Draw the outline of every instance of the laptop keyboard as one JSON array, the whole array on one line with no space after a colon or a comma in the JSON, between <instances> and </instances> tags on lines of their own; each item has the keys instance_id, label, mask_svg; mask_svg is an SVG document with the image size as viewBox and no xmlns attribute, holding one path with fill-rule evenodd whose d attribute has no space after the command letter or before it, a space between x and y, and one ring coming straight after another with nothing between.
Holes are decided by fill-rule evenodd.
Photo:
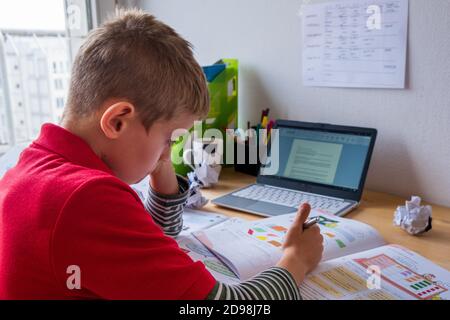
<instances>
[{"instance_id":1,"label":"laptop keyboard","mask_svg":"<svg viewBox=\"0 0 450 320\"><path fill-rule=\"evenodd\" d=\"M276 204L290 207L297 208L303 203L308 202L313 209L320 209L331 214L337 213L344 208L350 205L350 203L342 200L331 198L305 193L283 189L260 185L253 185L249 187L233 193L233 196Z\"/></svg>"}]
</instances>

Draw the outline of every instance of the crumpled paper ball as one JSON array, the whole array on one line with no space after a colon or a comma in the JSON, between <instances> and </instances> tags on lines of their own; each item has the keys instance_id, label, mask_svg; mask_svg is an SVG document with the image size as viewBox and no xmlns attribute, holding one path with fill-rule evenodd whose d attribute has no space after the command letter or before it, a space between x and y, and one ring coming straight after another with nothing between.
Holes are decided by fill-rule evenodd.
<instances>
[{"instance_id":1,"label":"crumpled paper ball","mask_svg":"<svg viewBox=\"0 0 450 320\"><path fill-rule=\"evenodd\" d=\"M399 206L396 211L394 215L394 225L399 226L407 232L412 235L418 235L426 232L432 229L432 207L428 205L426 206L421 206L421 197L413 196L410 201L406 201L405 206Z\"/></svg>"},{"instance_id":2,"label":"crumpled paper ball","mask_svg":"<svg viewBox=\"0 0 450 320\"><path fill-rule=\"evenodd\" d=\"M202 164L196 167L194 171L188 173L188 178L190 186L189 196L187 200L186 207L196 209L202 208L204 206L210 201L203 196L200 189L210 187L217 183L219 178L222 166L218 165L211 166L211 165Z\"/></svg>"},{"instance_id":3,"label":"crumpled paper ball","mask_svg":"<svg viewBox=\"0 0 450 320\"><path fill-rule=\"evenodd\" d=\"M188 178L191 184L194 183L200 186L200 188L208 188L218 183L218 182L222 167L221 165L209 165L204 163L195 167L193 172L188 173Z\"/></svg>"},{"instance_id":4,"label":"crumpled paper ball","mask_svg":"<svg viewBox=\"0 0 450 320\"><path fill-rule=\"evenodd\" d=\"M197 186L191 186L189 191L189 195L187 200L186 203L186 207L189 208L195 209L199 209L205 206L209 201L206 197L204 197L200 190L200 188L197 184Z\"/></svg>"}]
</instances>

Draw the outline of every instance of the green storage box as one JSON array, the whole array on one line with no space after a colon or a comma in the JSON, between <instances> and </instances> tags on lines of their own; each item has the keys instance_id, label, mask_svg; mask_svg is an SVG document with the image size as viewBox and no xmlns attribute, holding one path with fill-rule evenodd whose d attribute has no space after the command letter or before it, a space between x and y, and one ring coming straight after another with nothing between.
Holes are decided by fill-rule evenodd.
<instances>
[{"instance_id":1,"label":"green storage box","mask_svg":"<svg viewBox=\"0 0 450 320\"><path fill-rule=\"evenodd\" d=\"M238 72L239 64L237 59L223 59L211 66L203 67L208 81L208 86L210 97L210 111L207 118L202 125L202 132L197 132L197 135L202 137L205 131L212 128L220 130L224 139L226 139L226 129L236 129L238 125ZM185 176L193 169L184 162L179 163L186 145L190 140L187 135L179 139L172 149L172 159L177 174ZM226 159L226 149L224 145L224 159ZM192 135L193 127L190 134ZM186 149L190 149L189 145Z\"/></svg>"}]
</instances>

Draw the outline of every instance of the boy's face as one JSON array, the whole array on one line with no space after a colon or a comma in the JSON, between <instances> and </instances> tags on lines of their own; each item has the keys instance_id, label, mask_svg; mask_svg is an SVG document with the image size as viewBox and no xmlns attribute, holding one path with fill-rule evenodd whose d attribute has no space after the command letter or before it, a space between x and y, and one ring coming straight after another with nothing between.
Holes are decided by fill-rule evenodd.
<instances>
[{"instance_id":1,"label":"boy's face","mask_svg":"<svg viewBox=\"0 0 450 320\"><path fill-rule=\"evenodd\" d=\"M122 180L129 184L133 184L138 182L153 172L158 165L160 161L170 161L170 150L172 142L173 134L177 129L190 129L193 125L197 117L189 114L184 114L170 120L160 120L154 123L148 131L142 124L141 120L137 117L127 120L127 125L118 137L114 141L114 145L109 148L107 159L104 159L115 174Z\"/></svg>"}]
</instances>

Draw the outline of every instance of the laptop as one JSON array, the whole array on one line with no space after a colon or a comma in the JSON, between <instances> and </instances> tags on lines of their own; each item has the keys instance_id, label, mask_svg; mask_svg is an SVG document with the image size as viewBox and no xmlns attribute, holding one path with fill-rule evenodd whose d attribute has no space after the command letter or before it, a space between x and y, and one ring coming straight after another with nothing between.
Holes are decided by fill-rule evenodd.
<instances>
[{"instance_id":1,"label":"laptop","mask_svg":"<svg viewBox=\"0 0 450 320\"><path fill-rule=\"evenodd\" d=\"M376 139L377 129L332 125L326 124L279 120L275 126L279 139L279 153L278 166L272 166L275 162L275 147L268 152L268 164L262 167L258 175L256 183L245 187L213 200L214 204L225 207L262 216L274 216L296 212L299 206L304 202L308 202L312 208L333 215L342 216L359 206Z\"/></svg>"}]
</instances>

